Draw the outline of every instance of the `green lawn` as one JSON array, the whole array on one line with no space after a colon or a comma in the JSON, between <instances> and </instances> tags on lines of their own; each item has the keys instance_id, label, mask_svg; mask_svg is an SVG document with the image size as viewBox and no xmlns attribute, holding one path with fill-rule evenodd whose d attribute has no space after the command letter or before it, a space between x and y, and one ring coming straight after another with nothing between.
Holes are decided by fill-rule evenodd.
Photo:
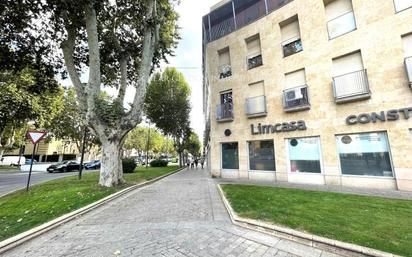
<instances>
[{"instance_id":1,"label":"green lawn","mask_svg":"<svg viewBox=\"0 0 412 257\"><path fill-rule=\"evenodd\" d=\"M18 167L10 166L0 166L0 172L16 171L20 170L19 169Z\"/></svg>"},{"instance_id":2,"label":"green lawn","mask_svg":"<svg viewBox=\"0 0 412 257\"><path fill-rule=\"evenodd\" d=\"M58 179L31 187L29 192L19 191L0 198L0 241L8 238L42 224L46 222L87 205L134 184L152 179L170 173L180 168L176 166L161 168L150 168L146 170L144 167L138 167L135 173L131 174L124 174L126 184L115 188L104 188L97 185L99 175L98 172L86 173L81 181L75 176Z\"/></svg>"},{"instance_id":3,"label":"green lawn","mask_svg":"<svg viewBox=\"0 0 412 257\"><path fill-rule=\"evenodd\" d=\"M412 256L412 201L387 199L383 198L352 195L336 193L309 191L294 189L236 185L223 185L222 187L234 211L243 217L262 220L325 237L368 247L405 256Z\"/></svg>"}]
</instances>

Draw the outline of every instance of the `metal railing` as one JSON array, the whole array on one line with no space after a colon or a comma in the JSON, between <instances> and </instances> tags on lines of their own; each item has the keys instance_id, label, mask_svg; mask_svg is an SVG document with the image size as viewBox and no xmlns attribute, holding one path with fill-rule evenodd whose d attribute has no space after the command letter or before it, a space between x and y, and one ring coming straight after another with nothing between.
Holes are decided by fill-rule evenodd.
<instances>
[{"instance_id":1,"label":"metal railing","mask_svg":"<svg viewBox=\"0 0 412 257\"><path fill-rule=\"evenodd\" d=\"M219 77L220 79L228 77L232 75L232 72L231 65L227 64L223 64L225 65L220 65L218 68Z\"/></svg>"},{"instance_id":2,"label":"metal railing","mask_svg":"<svg viewBox=\"0 0 412 257\"><path fill-rule=\"evenodd\" d=\"M333 89L335 100L337 100L365 95L370 95L369 83L368 82L367 69L341 75L333 78Z\"/></svg>"},{"instance_id":3,"label":"metal railing","mask_svg":"<svg viewBox=\"0 0 412 257\"><path fill-rule=\"evenodd\" d=\"M210 31L211 35L211 41L215 40L224 36L234 31L235 29L235 22L233 17L230 18L225 20L211 27Z\"/></svg>"},{"instance_id":4,"label":"metal railing","mask_svg":"<svg viewBox=\"0 0 412 257\"><path fill-rule=\"evenodd\" d=\"M331 20L327 22L327 27L328 31L329 39L332 39L352 31L356 29L356 25L354 13L353 11L350 11Z\"/></svg>"},{"instance_id":5,"label":"metal railing","mask_svg":"<svg viewBox=\"0 0 412 257\"><path fill-rule=\"evenodd\" d=\"M409 84L410 87L412 87L412 56L405 58L405 67L406 71Z\"/></svg>"},{"instance_id":6,"label":"metal railing","mask_svg":"<svg viewBox=\"0 0 412 257\"><path fill-rule=\"evenodd\" d=\"M285 110L291 110L302 109L310 107L310 104L308 91L308 87L307 85L304 85L293 88L284 90L283 93L283 105Z\"/></svg>"},{"instance_id":7,"label":"metal railing","mask_svg":"<svg viewBox=\"0 0 412 257\"><path fill-rule=\"evenodd\" d=\"M289 39L282 42L282 45L284 56L285 57L292 55L301 51L303 51L303 49L301 39L300 37L296 37Z\"/></svg>"},{"instance_id":8,"label":"metal railing","mask_svg":"<svg viewBox=\"0 0 412 257\"><path fill-rule=\"evenodd\" d=\"M263 63L262 55L260 54L256 54L252 55L249 55L247 58L247 68L250 69L257 67L262 65Z\"/></svg>"},{"instance_id":9,"label":"metal railing","mask_svg":"<svg viewBox=\"0 0 412 257\"><path fill-rule=\"evenodd\" d=\"M267 113L266 104L266 98L263 94L262 96L259 96L246 99L246 114L249 116L259 115L262 114L262 115Z\"/></svg>"},{"instance_id":10,"label":"metal railing","mask_svg":"<svg viewBox=\"0 0 412 257\"><path fill-rule=\"evenodd\" d=\"M256 20L266 14L266 7L265 0L259 0L254 3L248 4L250 6L245 6L245 4L238 6L237 1L234 1L235 7L236 26L238 27L242 27Z\"/></svg>"},{"instance_id":11,"label":"metal railing","mask_svg":"<svg viewBox=\"0 0 412 257\"><path fill-rule=\"evenodd\" d=\"M216 110L216 117L217 121L233 120L234 118L234 116L233 103L227 103L223 104L217 105Z\"/></svg>"},{"instance_id":12,"label":"metal railing","mask_svg":"<svg viewBox=\"0 0 412 257\"><path fill-rule=\"evenodd\" d=\"M242 9L242 0L233 0L215 10L203 17L203 28L206 33L204 37L207 43L213 41L229 34L235 30L241 28L254 21L266 15L271 12L276 10L293 1L294 0L252 0L248 7ZM233 7L231 13L228 14L227 10L231 4ZM214 22L221 17L230 17L226 19L224 18L219 22Z\"/></svg>"}]
</instances>

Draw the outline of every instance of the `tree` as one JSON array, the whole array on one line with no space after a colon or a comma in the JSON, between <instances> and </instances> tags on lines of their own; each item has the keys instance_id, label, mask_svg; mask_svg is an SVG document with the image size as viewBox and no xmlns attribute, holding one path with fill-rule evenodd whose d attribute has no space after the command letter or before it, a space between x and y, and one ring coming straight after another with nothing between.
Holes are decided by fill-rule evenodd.
<instances>
[{"instance_id":1,"label":"tree","mask_svg":"<svg viewBox=\"0 0 412 257\"><path fill-rule=\"evenodd\" d=\"M190 88L188 84L185 80L183 74L179 72L174 68L167 68L162 74L156 73L151 80L147 89L144 108L145 112L149 119L153 121L156 125L165 135L169 135L173 137L175 142L175 148L180 157L180 165L182 165L183 142L184 138L190 135L189 118L191 108L189 100L190 94Z\"/></svg>"},{"instance_id":2,"label":"tree","mask_svg":"<svg viewBox=\"0 0 412 257\"><path fill-rule=\"evenodd\" d=\"M192 156L196 157L200 157L201 153L201 143L197 134L193 132L192 132L189 137L187 141L186 143L185 141L185 148Z\"/></svg>"},{"instance_id":3,"label":"tree","mask_svg":"<svg viewBox=\"0 0 412 257\"><path fill-rule=\"evenodd\" d=\"M57 112L61 107L61 100L63 92L58 86L57 82L51 80L41 88L38 87L36 79L36 71L29 68L25 68L16 72L11 70L7 71L0 71L0 159L5 150L13 148L24 135L26 131L27 122L34 121L37 127L43 127Z\"/></svg>"},{"instance_id":4,"label":"tree","mask_svg":"<svg viewBox=\"0 0 412 257\"><path fill-rule=\"evenodd\" d=\"M178 38L176 21L178 17L173 8L173 0L119 0L115 1L105 0L100 1L92 0L77 1L73 0L60 1L52 0L28 0L24 1L4 0L0 5L2 18L0 18L1 32L0 48L5 56L14 56L8 52L18 53L22 56L39 56L47 68L51 68L55 71L69 76L76 90L81 113L102 144L102 165L99 184L108 187L114 186L123 182L123 175L120 157L126 134L141 122L142 108L147 83L154 66L171 54ZM137 88L133 102L125 109L125 92L129 86ZM102 97L102 85L118 88L118 95L113 98ZM79 74L88 72L88 83L82 83Z\"/></svg>"},{"instance_id":5,"label":"tree","mask_svg":"<svg viewBox=\"0 0 412 257\"><path fill-rule=\"evenodd\" d=\"M49 134L53 136L55 139L62 140L69 140L75 143L80 153L82 151L82 147L84 134L86 128L86 135L87 139L85 147L87 153L94 145L100 145L99 141L96 138L87 127L83 116L81 115L75 89L72 87L68 87L70 88L65 89L64 94L62 98L62 105L57 114L49 121L45 127Z\"/></svg>"},{"instance_id":6,"label":"tree","mask_svg":"<svg viewBox=\"0 0 412 257\"><path fill-rule=\"evenodd\" d=\"M155 154L164 153L167 151L167 146L173 145L169 140L155 129L146 127L137 127L128 133L126 138L124 146L125 149L130 150L135 149L140 152L145 152L147 149ZM150 130L150 135L149 133Z\"/></svg>"}]
</instances>

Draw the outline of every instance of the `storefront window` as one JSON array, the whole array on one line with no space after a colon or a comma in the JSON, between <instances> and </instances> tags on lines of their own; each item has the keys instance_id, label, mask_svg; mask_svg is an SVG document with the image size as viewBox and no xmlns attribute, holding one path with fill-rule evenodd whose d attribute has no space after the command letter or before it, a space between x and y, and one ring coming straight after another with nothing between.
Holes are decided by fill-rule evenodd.
<instances>
[{"instance_id":1,"label":"storefront window","mask_svg":"<svg viewBox=\"0 0 412 257\"><path fill-rule=\"evenodd\" d=\"M238 147L238 142L234 143L223 143L222 146L222 169L239 169Z\"/></svg>"},{"instance_id":2,"label":"storefront window","mask_svg":"<svg viewBox=\"0 0 412 257\"><path fill-rule=\"evenodd\" d=\"M270 141L257 141L249 142L249 166L250 170L258 170L271 171L275 171L274 145L273 140L268 140Z\"/></svg>"},{"instance_id":3,"label":"storefront window","mask_svg":"<svg viewBox=\"0 0 412 257\"><path fill-rule=\"evenodd\" d=\"M320 143L318 137L313 137L311 138L302 138L288 139L289 156L290 164L290 170L293 174L295 172L308 173L321 173L320 150Z\"/></svg>"},{"instance_id":4,"label":"storefront window","mask_svg":"<svg viewBox=\"0 0 412 257\"><path fill-rule=\"evenodd\" d=\"M377 176L392 177L393 175L388 142L386 133L366 133L362 134L354 134L337 136L337 143L341 166L342 174L351 175Z\"/></svg>"}]
</instances>

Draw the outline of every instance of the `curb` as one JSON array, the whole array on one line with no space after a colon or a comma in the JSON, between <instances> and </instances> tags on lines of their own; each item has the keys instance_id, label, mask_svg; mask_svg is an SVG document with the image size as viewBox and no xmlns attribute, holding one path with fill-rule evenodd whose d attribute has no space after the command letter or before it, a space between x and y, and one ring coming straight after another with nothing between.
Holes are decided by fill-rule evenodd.
<instances>
[{"instance_id":1,"label":"curb","mask_svg":"<svg viewBox=\"0 0 412 257\"><path fill-rule=\"evenodd\" d=\"M122 190L97 201L79 209L72 212L59 217L46 223L22 233L0 242L0 255L34 238L70 221L79 217L109 202L118 198L123 195L132 191L146 186L154 183L162 179L177 173L187 168L185 167L172 172L148 181L143 182L129 187Z\"/></svg>"},{"instance_id":2,"label":"curb","mask_svg":"<svg viewBox=\"0 0 412 257\"><path fill-rule=\"evenodd\" d=\"M320 249L334 252L334 253L346 256L355 256L353 255L380 257L401 257L401 256L366 247L344 242L323 237L276 225L263 222L263 221L239 217L231 206L224 193L221 187L221 184L218 184L218 190L232 223L235 225L249 229L296 242L302 244L314 247Z\"/></svg>"}]
</instances>

